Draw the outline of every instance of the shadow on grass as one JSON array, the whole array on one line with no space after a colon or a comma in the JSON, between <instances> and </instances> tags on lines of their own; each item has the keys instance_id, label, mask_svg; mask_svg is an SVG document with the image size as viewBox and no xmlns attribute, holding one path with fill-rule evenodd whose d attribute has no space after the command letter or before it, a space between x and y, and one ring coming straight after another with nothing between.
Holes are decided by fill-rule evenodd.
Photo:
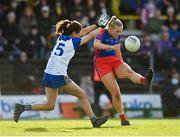
<instances>
[{"instance_id":1,"label":"shadow on grass","mask_svg":"<svg viewBox=\"0 0 180 137\"><path fill-rule=\"evenodd\" d=\"M23 131L27 132L45 132L49 131L45 128L28 128Z\"/></svg>"},{"instance_id":2,"label":"shadow on grass","mask_svg":"<svg viewBox=\"0 0 180 137\"><path fill-rule=\"evenodd\" d=\"M69 128L67 129L79 130L83 130L81 129L85 130L94 129L91 127L74 127L73 128Z\"/></svg>"},{"instance_id":3,"label":"shadow on grass","mask_svg":"<svg viewBox=\"0 0 180 137\"><path fill-rule=\"evenodd\" d=\"M87 130L102 129L115 129L124 128L128 128L134 130L132 129L137 129L139 128L128 126L124 127L120 126L103 126L99 128L87 127L74 127L70 128L72 127L67 128L69 127L65 128L56 128L58 132L73 132L77 130ZM45 128L28 128L23 131L27 132L47 132L49 131Z\"/></svg>"},{"instance_id":4,"label":"shadow on grass","mask_svg":"<svg viewBox=\"0 0 180 137\"><path fill-rule=\"evenodd\" d=\"M111 126L107 125L109 126L103 126L99 128L87 127L80 127L66 128L69 129L76 130L80 130L84 129L82 130L96 129L107 129L112 128L110 129L114 128L118 129L121 128L125 128L134 129L138 129L138 128L130 126L120 126L114 125L116 126Z\"/></svg>"},{"instance_id":5,"label":"shadow on grass","mask_svg":"<svg viewBox=\"0 0 180 137\"><path fill-rule=\"evenodd\" d=\"M104 126L102 127L97 128L89 127L78 127L69 128L67 129L79 130L83 130L81 129L85 130L96 129L103 129L116 128L121 128L117 126Z\"/></svg>"}]
</instances>

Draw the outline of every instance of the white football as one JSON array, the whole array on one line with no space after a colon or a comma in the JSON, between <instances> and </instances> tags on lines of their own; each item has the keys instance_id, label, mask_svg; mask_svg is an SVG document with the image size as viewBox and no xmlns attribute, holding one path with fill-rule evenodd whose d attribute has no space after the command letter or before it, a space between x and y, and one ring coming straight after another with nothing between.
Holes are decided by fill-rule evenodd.
<instances>
[{"instance_id":1,"label":"white football","mask_svg":"<svg viewBox=\"0 0 180 137\"><path fill-rule=\"evenodd\" d=\"M140 40L135 36L130 36L126 38L125 41L125 48L130 52L136 52L140 47Z\"/></svg>"}]
</instances>

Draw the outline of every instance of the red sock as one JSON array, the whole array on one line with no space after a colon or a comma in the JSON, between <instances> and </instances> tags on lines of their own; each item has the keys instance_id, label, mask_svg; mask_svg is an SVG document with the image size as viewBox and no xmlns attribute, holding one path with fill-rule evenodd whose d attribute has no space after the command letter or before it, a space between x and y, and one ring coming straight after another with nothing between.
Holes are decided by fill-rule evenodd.
<instances>
[{"instance_id":1,"label":"red sock","mask_svg":"<svg viewBox=\"0 0 180 137\"><path fill-rule=\"evenodd\" d=\"M145 85L145 78L143 77L140 78L140 83L143 85Z\"/></svg>"},{"instance_id":2,"label":"red sock","mask_svg":"<svg viewBox=\"0 0 180 137\"><path fill-rule=\"evenodd\" d=\"M125 113L123 114L122 114L119 116L122 122L123 121L128 121L128 119Z\"/></svg>"}]
</instances>

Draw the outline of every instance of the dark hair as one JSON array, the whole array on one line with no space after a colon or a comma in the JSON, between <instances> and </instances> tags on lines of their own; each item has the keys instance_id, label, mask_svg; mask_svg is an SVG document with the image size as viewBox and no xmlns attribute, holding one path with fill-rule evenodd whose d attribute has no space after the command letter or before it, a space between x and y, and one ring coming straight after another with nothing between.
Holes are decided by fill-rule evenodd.
<instances>
[{"instance_id":1,"label":"dark hair","mask_svg":"<svg viewBox=\"0 0 180 137\"><path fill-rule=\"evenodd\" d=\"M60 36L58 35L64 35L62 34L66 35L70 35L74 32L79 33L82 28L81 24L78 22L74 20L73 21L65 20L61 20L63 21L59 21L56 25L56 33L55 31L56 35Z\"/></svg>"}]
</instances>

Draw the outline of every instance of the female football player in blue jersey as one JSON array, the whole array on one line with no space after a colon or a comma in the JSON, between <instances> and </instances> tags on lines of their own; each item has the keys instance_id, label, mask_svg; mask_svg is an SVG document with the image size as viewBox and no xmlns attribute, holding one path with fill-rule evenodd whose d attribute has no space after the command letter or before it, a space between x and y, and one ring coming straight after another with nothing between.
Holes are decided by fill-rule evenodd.
<instances>
[{"instance_id":1,"label":"female football player in blue jersey","mask_svg":"<svg viewBox=\"0 0 180 137\"><path fill-rule=\"evenodd\" d=\"M121 21L114 16L113 16L109 22L107 26L107 29L102 29L97 36L95 41L94 44L95 50L96 48L95 55L95 67L99 76L101 80L104 84L111 94L112 98L112 102L115 109L119 114L121 121L121 125L123 126L130 125L130 124L127 117L124 112L123 102L122 102L120 89L116 80L116 77L121 79L122 78L127 78L131 80L132 82L145 85L145 84L150 85L153 74L153 73L152 69L148 69L146 76L145 78L141 75L133 71L130 66L123 61L122 55L120 47L120 35L123 30L123 25Z\"/></svg>"},{"instance_id":2,"label":"female football player in blue jersey","mask_svg":"<svg viewBox=\"0 0 180 137\"><path fill-rule=\"evenodd\" d=\"M93 126L94 127L99 127L104 123L107 121L108 117L106 116L97 119L92 110L86 93L74 82L69 78L67 74L67 70L69 62L74 55L75 53L75 49L80 45L82 45L86 43L91 39L97 35L99 30L97 27L105 26L109 20L109 16L106 14L102 14L96 25L92 25L86 28L82 29L82 27L80 23L74 20L75 21L63 20L61 21L56 24L56 33L58 37L56 41L56 43L52 51L45 70L44 69L43 86L45 87L45 91L47 99L47 102L38 104L26 105L19 104L19 103L15 104L15 105L14 119L17 123L20 116L23 111L28 111L32 110L37 111L53 110L55 106L56 100L58 93L58 89L61 88L68 93L75 96L79 98L81 104L83 109L90 119Z\"/></svg>"}]
</instances>

